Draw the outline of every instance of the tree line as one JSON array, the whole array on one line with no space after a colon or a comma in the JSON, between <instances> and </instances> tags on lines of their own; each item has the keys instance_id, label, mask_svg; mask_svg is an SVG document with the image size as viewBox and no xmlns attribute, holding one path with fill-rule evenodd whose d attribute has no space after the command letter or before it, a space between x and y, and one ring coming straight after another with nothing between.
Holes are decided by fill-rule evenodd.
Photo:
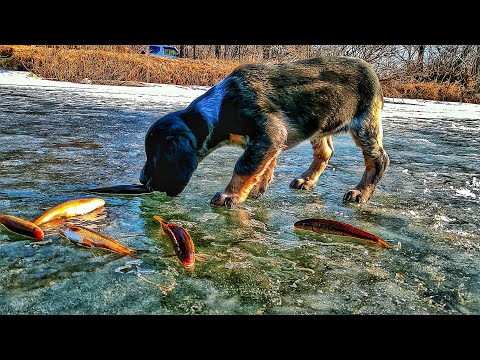
<instances>
[{"instance_id":1,"label":"tree line","mask_svg":"<svg viewBox=\"0 0 480 360\"><path fill-rule=\"evenodd\" d=\"M457 84L474 93L480 93L480 45L175 45L179 50L181 58L205 60L212 59L235 61L240 63L257 62L275 62L290 61L324 55L349 56L361 58L372 64L382 81L394 80L403 83L416 83L431 82ZM51 45L47 47L107 50L108 51L141 53L146 51L147 45Z\"/></svg>"},{"instance_id":2,"label":"tree line","mask_svg":"<svg viewBox=\"0 0 480 360\"><path fill-rule=\"evenodd\" d=\"M176 45L180 52L180 57L194 59L212 59L234 60L242 63L247 62L267 62L290 61L323 55L348 56L361 58L372 64L381 78L408 81L425 82L429 81L457 83L469 88L479 89L480 77L480 45Z\"/></svg>"}]
</instances>

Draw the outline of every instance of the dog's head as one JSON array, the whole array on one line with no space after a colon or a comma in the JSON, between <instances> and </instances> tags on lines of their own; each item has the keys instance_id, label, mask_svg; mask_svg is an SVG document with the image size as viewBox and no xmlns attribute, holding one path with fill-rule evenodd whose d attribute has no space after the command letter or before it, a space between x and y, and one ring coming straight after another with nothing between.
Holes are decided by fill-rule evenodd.
<instances>
[{"instance_id":1,"label":"dog's head","mask_svg":"<svg viewBox=\"0 0 480 360\"><path fill-rule=\"evenodd\" d=\"M196 137L177 114L173 113L165 116L155 122L148 131L145 138L145 148L147 159L140 175L140 182L152 191L159 191L166 192L168 196L175 196L182 192L188 183L193 173L196 169L198 165L198 161Z\"/></svg>"}]
</instances>

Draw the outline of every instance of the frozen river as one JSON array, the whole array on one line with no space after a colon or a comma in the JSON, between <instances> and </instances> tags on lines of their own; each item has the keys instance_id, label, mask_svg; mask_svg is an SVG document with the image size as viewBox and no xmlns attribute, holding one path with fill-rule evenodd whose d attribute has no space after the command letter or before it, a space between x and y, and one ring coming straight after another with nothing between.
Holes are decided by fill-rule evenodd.
<instances>
[{"instance_id":1,"label":"frozen river","mask_svg":"<svg viewBox=\"0 0 480 360\"><path fill-rule=\"evenodd\" d=\"M0 228L0 314L415 314L480 314L480 105L415 100L386 99L384 110L384 145L392 162L370 202L362 205L342 203L343 193L357 184L363 172L363 157L348 134L334 137L335 153L314 191L305 192L289 189L289 182L309 165L313 151L307 141L279 156L275 179L264 196L233 209L211 207L208 200L228 183L241 148L221 147L203 161L182 194L174 198L158 193L135 196L103 196L107 203L102 211L69 221L91 227L133 248L146 250L138 260L95 249L83 249L61 237L54 226L45 226L45 243L36 244ZM81 189L136 182L145 160L144 137L149 126L161 115L184 107L207 89L169 86L122 87L60 83L27 77L25 73L0 72L0 212L33 220L45 210L65 200L92 196ZM312 217L329 218L349 223L383 238L394 247L390 251L346 238L294 230L294 221ZM183 268L172 254L172 247L153 218L155 214L183 225L191 234L198 252L207 257L197 261L194 271Z\"/></svg>"}]
</instances>

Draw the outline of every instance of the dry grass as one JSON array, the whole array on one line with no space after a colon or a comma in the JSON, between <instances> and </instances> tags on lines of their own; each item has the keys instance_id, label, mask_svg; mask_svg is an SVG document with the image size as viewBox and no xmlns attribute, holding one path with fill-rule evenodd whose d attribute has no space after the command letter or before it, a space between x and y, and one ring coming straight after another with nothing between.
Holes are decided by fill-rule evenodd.
<instances>
[{"instance_id":1,"label":"dry grass","mask_svg":"<svg viewBox=\"0 0 480 360\"><path fill-rule=\"evenodd\" d=\"M416 99L422 99L442 101L465 102L480 104L480 94L472 89L467 89L463 86L458 84L433 82L415 83L404 83L397 81L390 81L382 84L384 92L384 96L390 97Z\"/></svg>"},{"instance_id":2,"label":"dry grass","mask_svg":"<svg viewBox=\"0 0 480 360\"><path fill-rule=\"evenodd\" d=\"M94 83L113 83L120 84L124 83L141 82L186 85L204 85L213 86L229 74L239 63L230 61L210 60L171 59L151 56L143 54L124 52L115 52L100 50L86 50L24 46L14 46L13 58L22 63L26 69L43 78L74 82L80 82L86 78L90 79Z\"/></svg>"},{"instance_id":3,"label":"dry grass","mask_svg":"<svg viewBox=\"0 0 480 360\"><path fill-rule=\"evenodd\" d=\"M92 83L103 84L128 85L143 82L184 85L203 85L212 86L228 75L240 63L233 61L209 59L210 60L171 59L151 56L134 52L132 46L119 47L100 46L96 47L90 46L79 47L65 46L47 47L41 46L0 46L0 54L12 54L11 58L1 59L0 67L18 70L28 70L43 78L74 82L81 82L87 77ZM404 82L396 80L390 80L382 83L385 96L404 98L480 103L480 95L478 89L469 88L456 84L432 82Z\"/></svg>"}]
</instances>

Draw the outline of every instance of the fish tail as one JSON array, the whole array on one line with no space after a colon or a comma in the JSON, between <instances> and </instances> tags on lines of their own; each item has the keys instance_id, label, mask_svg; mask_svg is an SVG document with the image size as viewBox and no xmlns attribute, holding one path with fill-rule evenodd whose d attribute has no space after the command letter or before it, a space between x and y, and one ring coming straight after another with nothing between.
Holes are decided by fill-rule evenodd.
<instances>
[{"instance_id":1,"label":"fish tail","mask_svg":"<svg viewBox=\"0 0 480 360\"><path fill-rule=\"evenodd\" d=\"M105 247L111 251L124 255L133 257L134 258L138 258L138 255L136 251L135 250L123 245L119 243L117 243Z\"/></svg>"},{"instance_id":2,"label":"fish tail","mask_svg":"<svg viewBox=\"0 0 480 360\"><path fill-rule=\"evenodd\" d=\"M167 223L164 219L157 215L154 215L154 218L158 221L163 224L163 223Z\"/></svg>"},{"instance_id":3,"label":"fish tail","mask_svg":"<svg viewBox=\"0 0 480 360\"><path fill-rule=\"evenodd\" d=\"M139 254L138 251L134 250L132 250L127 254L133 258L137 259L139 258Z\"/></svg>"},{"instance_id":4,"label":"fish tail","mask_svg":"<svg viewBox=\"0 0 480 360\"><path fill-rule=\"evenodd\" d=\"M134 249L136 250L132 250L138 255L140 255L145 253L149 253L151 252L150 249Z\"/></svg>"},{"instance_id":5,"label":"fish tail","mask_svg":"<svg viewBox=\"0 0 480 360\"><path fill-rule=\"evenodd\" d=\"M386 247L384 248L390 249L392 248L390 244L389 244L385 241L379 237L377 235L376 240L376 242L381 246Z\"/></svg>"}]
</instances>

